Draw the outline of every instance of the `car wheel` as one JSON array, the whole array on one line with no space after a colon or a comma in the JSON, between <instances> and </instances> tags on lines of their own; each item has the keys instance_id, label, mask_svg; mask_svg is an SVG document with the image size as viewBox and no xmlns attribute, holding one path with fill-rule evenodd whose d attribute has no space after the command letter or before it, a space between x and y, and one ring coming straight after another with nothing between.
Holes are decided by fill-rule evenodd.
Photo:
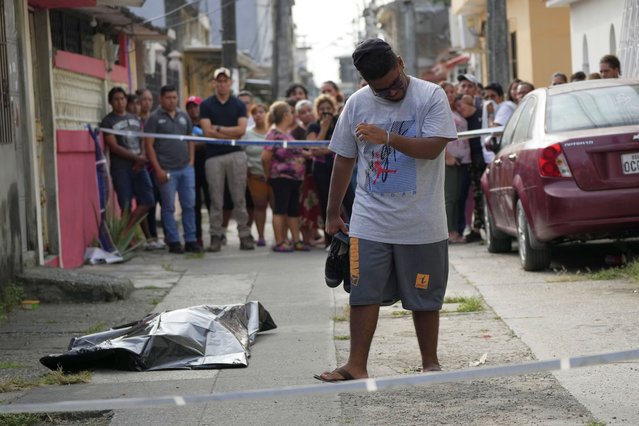
<instances>
[{"instance_id":1,"label":"car wheel","mask_svg":"<svg viewBox=\"0 0 639 426\"><path fill-rule=\"evenodd\" d=\"M487 249L489 253L506 253L511 251L512 245L512 241L511 237L496 229L492 216L487 204L485 195L484 197L484 220L486 233Z\"/></svg>"},{"instance_id":2,"label":"car wheel","mask_svg":"<svg viewBox=\"0 0 639 426\"><path fill-rule=\"evenodd\" d=\"M550 265L551 257L551 251L549 246L544 245L539 248L533 248L531 244L531 236L530 227L520 199L517 203L517 231L520 259L523 269L527 271L533 271L546 269Z\"/></svg>"}]
</instances>

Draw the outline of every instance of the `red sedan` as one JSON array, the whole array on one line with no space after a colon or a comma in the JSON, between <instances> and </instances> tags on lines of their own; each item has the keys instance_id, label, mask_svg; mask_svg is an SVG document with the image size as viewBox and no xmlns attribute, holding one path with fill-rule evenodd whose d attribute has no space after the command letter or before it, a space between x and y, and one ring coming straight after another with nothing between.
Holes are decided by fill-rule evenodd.
<instances>
[{"instance_id":1,"label":"red sedan","mask_svg":"<svg viewBox=\"0 0 639 426\"><path fill-rule=\"evenodd\" d=\"M486 200L485 216L488 250L493 253L510 251L512 238L517 238L522 267L526 270L545 270L551 262L551 246L558 243L611 238L626 238L639 236L639 80L605 79L566 84L535 90L524 98L505 127L495 159L488 167L482 178L482 187Z\"/></svg>"}]
</instances>

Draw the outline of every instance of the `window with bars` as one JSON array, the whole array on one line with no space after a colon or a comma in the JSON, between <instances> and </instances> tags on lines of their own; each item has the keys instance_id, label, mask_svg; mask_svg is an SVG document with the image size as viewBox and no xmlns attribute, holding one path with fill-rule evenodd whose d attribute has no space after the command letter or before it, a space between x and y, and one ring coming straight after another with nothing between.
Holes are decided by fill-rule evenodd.
<instances>
[{"instance_id":1,"label":"window with bars","mask_svg":"<svg viewBox=\"0 0 639 426\"><path fill-rule=\"evenodd\" d=\"M0 0L0 144L10 144L13 142L12 129L13 128L10 97L8 66L7 43L6 36L5 13L4 14L5 7L4 0Z\"/></svg>"},{"instance_id":2,"label":"window with bars","mask_svg":"<svg viewBox=\"0 0 639 426\"><path fill-rule=\"evenodd\" d=\"M57 49L88 56L93 56L93 44L92 37L88 36L94 33L94 29L90 25L88 21L62 11L52 10L50 16L52 43L53 47Z\"/></svg>"}]
</instances>

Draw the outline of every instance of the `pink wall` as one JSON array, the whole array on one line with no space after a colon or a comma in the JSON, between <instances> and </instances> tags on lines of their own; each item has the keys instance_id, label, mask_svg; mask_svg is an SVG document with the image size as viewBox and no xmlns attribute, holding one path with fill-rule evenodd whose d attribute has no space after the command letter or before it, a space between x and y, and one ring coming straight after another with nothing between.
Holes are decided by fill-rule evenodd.
<instances>
[{"instance_id":1,"label":"pink wall","mask_svg":"<svg viewBox=\"0 0 639 426\"><path fill-rule=\"evenodd\" d=\"M84 252L97 237L99 205L95 164L95 154L94 143L87 130L56 130L57 144L58 194L62 262L65 268L74 268L82 265L84 261Z\"/></svg>"},{"instance_id":2,"label":"pink wall","mask_svg":"<svg viewBox=\"0 0 639 426\"><path fill-rule=\"evenodd\" d=\"M60 225L61 254L62 266L66 268L74 268L83 265L85 249L90 246L97 237L99 206L95 165L95 155L94 144L87 130L56 130L57 141L58 194ZM127 67L117 65L107 74L105 61L73 53L57 50L54 57L54 67L102 79L108 79L114 82L130 84ZM125 37L120 40L126 41Z\"/></svg>"}]
</instances>

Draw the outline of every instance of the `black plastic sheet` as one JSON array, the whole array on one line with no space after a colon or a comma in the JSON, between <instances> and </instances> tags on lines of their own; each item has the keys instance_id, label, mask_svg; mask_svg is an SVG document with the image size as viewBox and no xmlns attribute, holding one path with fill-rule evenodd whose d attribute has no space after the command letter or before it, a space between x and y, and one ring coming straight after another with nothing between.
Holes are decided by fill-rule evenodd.
<instances>
[{"instance_id":1,"label":"black plastic sheet","mask_svg":"<svg viewBox=\"0 0 639 426\"><path fill-rule=\"evenodd\" d=\"M46 356L40 359L41 363L51 369L61 368L66 372L97 369L109 369L143 371L174 369L208 369L242 367L248 366L249 348L254 342L257 332L275 329L276 325L267 311L257 300L243 304L214 306L210 305L202 305L150 315L137 322L124 325L106 331L71 339L67 353Z\"/></svg>"}]
</instances>

